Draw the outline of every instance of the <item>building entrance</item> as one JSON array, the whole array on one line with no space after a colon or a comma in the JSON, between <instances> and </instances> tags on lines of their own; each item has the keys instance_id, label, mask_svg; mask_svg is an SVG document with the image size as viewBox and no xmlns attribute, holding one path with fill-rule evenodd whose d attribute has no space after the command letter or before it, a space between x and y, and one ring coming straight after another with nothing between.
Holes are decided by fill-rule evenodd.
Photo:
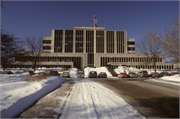
<instances>
[{"instance_id":1,"label":"building entrance","mask_svg":"<svg viewBox=\"0 0 180 119\"><path fill-rule=\"evenodd\" d=\"M88 66L92 67L93 65L94 67L94 53L88 53Z\"/></svg>"}]
</instances>

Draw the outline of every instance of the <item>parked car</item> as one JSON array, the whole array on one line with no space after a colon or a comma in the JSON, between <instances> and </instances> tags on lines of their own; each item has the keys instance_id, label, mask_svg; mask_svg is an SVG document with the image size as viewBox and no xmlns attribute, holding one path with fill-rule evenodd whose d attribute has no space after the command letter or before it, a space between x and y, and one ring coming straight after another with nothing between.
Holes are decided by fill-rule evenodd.
<instances>
[{"instance_id":1,"label":"parked car","mask_svg":"<svg viewBox=\"0 0 180 119\"><path fill-rule=\"evenodd\" d=\"M18 74L22 72L17 71L13 74Z\"/></svg>"},{"instance_id":2,"label":"parked car","mask_svg":"<svg viewBox=\"0 0 180 119\"><path fill-rule=\"evenodd\" d=\"M152 72L147 76L153 78L158 78L162 76L157 72Z\"/></svg>"},{"instance_id":3,"label":"parked car","mask_svg":"<svg viewBox=\"0 0 180 119\"><path fill-rule=\"evenodd\" d=\"M84 71L78 71L77 74L77 78L84 78Z\"/></svg>"},{"instance_id":4,"label":"parked car","mask_svg":"<svg viewBox=\"0 0 180 119\"><path fill-rule=\"evenodd\" d=\"M40 73L36 73L42 76L47 76L47 73L45 72L38 72Z\"/></svg>"},{"instance_id":5,"label":"parked car","mask_svg":"<svg viewBox=\"0 0 180 119\"><path fill-rule=\"evenodd\" d=\"M1 74L7 74L7 72L6 71L2 71Z\"/></svg>"},{"instance_id":6,"label":"parked car","mask_svg":"<svg viewBox=\"0 0 180 119\"><path fill-rule=\"evenodd\" d=\"M104 66L108 69L112 69L114 67L111 65L106 65Z\"/></svg>"},{"instance_id":7,"label":"parked car","mask_svg":"<svg viewBox=\"0 0 180 119\"><path fill-rule=\"evenodd\" d=\"M89 74L89 78L97 78L97 72L95 71L90 71Z\"/></svg>"},{"instance_id":8,"label":"parked car","mask_svg":"<svg viewBox=\"0 0 180 119\"><path fill-rule=\"evenodd\" d=\"M34 71L29 71L29 73L31 76L35 74Z\"/></svg>"},{"instance_id":9,"label":"parked car","mask_svg":"<svg viewBox=\"0 0 180 119\"><path fill-rule=\"evenodd\" d=\"M70 78L70 73L68 71L64 71L62 74L62 77Z\"/></svg>"},{"instance_id":10,"label":"parked car","mask_svg":"<svg viewBox=\"0 0 180 119\"><path fill-rule=\"evenodd\" d=\"M161 72L160 74L164 76L171 76L171 74L167 72Z\"/></svg>"},{"instance_id":11,"label":"parked car","mask_svg":"<svg viewBox=\"0 0 180 119\"><path fill-rule=\"evenodd\" d=\"M51 76L59 76L59 75L58 71L52 71L54 70L50 71L49 71L48 75Z\"/></svg>"},{"instance_id":12,"label":"parked car","mask_svg":"<svg viewBox=\"0 0 180 119\"><path fill-rule=\"evenodd\" d=\"M139 77L136 73L132 72L130 72L129 75L129 77L135 78Z\"/></svg>"},{"instance_id":13,"label":"parked car","mask_svg":"<svg viewBox=\"0 0 180 119\"><path fill-rule=\"evenodd\" d=\"M118 76L118 78L128 78L130 76L128 74L124 73L120 73Z\"/></svg>"},{"instance_id":14,"label":"parked car","mask_svg":"<svg viewBox=\"0 0 180 119\"><path fill-rule=\"evenodd\" d=\"M159 77L163 77L165 75L162 73L163 72L159 73Z\"/></svg>"},{"instance_id":15,"label":"parked car","mask_svg":"<svg viewBox=\"0 0 180 119\"><path fill-rule=\"evenodd\" d=\"M146 71L141 71L137 73L139 74L138 75L140 78L145 77L147 78L148 76L148 72Z\"/></svg>"},{"instance_id":16,"label":"parked car","mask_svg":"<svg viewBox=\"0 0 180 119\"><path fill-rule=\"evenodd\" d=\"M9 71L8 70L7 74L15 74L13 72Z\"/></svg>"},{"instance_id":17,"label":"parked car","mask_svg":"<svg viewBox=\"0 0 180 119\"><path fill-rule=\"evenodd\" d=\"M106 72L100 72L98 76L98 78L107 78L107 76Z\"/></svg>"},{"instance_id":18,"label":"parked car","mask_svg":"<svg viewBox=\"0 0 180 119\"><path fill-rule=\"evenodd\" d=\"M171 76L173 75L180 74L177 72L173 72L172 71Z\"/></svg>"}]
</instances>

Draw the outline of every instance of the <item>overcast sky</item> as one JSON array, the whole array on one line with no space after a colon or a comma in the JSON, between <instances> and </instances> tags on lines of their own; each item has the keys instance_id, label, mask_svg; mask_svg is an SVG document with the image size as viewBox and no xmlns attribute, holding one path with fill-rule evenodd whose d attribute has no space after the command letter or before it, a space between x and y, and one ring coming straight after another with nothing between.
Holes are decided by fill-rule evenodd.
<instances>
[{"instance_id":1,"label":"overcast sky","mask_svg":"<svg viewBox=\"0 0 180 119\"><path fill-rule=\"evenodd\" d=\"M51 36L51 30L54 29L73 30L74 26L82 27L80 26L89 27L93 27L94 25L93 17L94 13L98 22L97 25L99 27L105 27L106 30L115 30L120 31L122 30L127 31L127 38L133 38L137 41L142 38L146 27L148 27L154 30L161 29L159 30L163 32L166 27L171 23L173 18L177 17L179 14L179 1L132 1L98 1L100 2L92 1L73 1L75 2L69 1L37 1L4 1L3 4L4 8L1 8L1 28L16 35L14 36L23 39L28 36Z\"/></svg>"}]
</instances>

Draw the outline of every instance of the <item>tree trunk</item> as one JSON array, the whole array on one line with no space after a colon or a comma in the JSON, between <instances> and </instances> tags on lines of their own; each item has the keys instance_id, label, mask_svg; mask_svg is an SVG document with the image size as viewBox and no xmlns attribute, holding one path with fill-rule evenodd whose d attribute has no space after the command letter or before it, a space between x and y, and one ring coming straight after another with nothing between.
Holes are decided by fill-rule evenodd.
<instances>
[{"instance_id":1,"label":"tree trunk","mask_svg":"<svg viewBox=\"0 0 180 119\"><path fill-rule=\"evenodd\" d=\"M154 64L154 70L156 74L156 62L152 63Z\"/></svg>"}]
</instances>

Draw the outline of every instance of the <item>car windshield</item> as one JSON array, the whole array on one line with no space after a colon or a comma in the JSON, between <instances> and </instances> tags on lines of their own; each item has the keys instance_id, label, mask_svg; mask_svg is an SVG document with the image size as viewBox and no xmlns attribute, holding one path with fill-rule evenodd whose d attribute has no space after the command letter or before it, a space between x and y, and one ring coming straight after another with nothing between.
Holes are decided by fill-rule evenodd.
<instances>
[{"instance_id":1,"label":"car windshield","mask_svg":"<svg viewBox=\"0 0 180 119\"><path fill-rule=\"evenodd\" d=\"M147 73L147 71L143 71L143 73Z\"/></svg>"},{"instance_id":2,"label":"car windshield","mask_svg":"<svg viewBox=\"0 0 180 119\"><path fill-rule=\"evenodd\" d=\"M93 72L89 72L93 74L97 72L95 72L91 71Z\"/></svg>"}]
</instances>

